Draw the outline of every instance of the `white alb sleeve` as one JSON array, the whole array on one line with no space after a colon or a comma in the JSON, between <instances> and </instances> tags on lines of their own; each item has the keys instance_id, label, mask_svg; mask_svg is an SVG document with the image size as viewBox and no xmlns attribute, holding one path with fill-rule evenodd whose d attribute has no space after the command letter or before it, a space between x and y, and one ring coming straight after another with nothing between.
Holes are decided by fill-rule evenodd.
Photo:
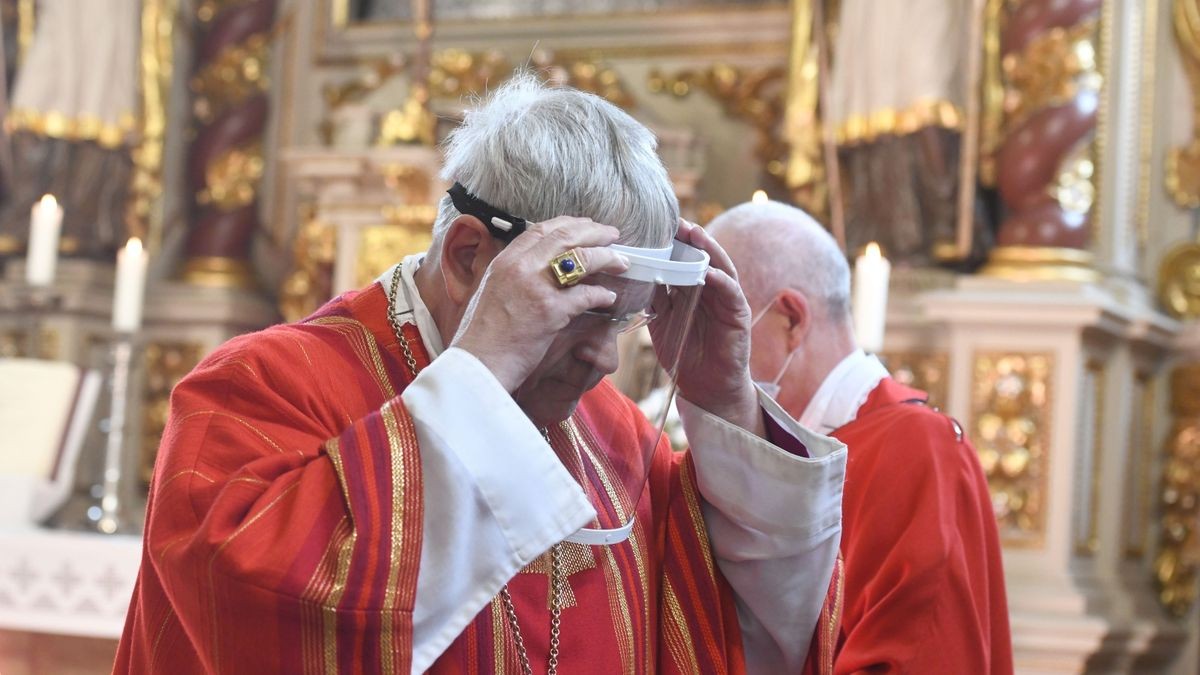
<instances>
[{"instance_id":1,"label":"white alb sleeve","mask_svg":"<svg viewBox=\"0 0 1200 675\"><path fill-rule=\"evenodd\" d=\"M447 349L417 376L400 396L414 422L420 448L424 502L423 535L414 611L413 673L424 672L514 575L538 556L593 520L596 514L587 497L513 399L483 364L463 349Z\"/></svg>"},{"instance_id":2,"label":"white alb sleeve","mask_svg":"<svg viewBox=\"0 0 1200 675\"><path fill-rule=\"evenodd\" d=\"M792 419L768 396L759 391L760 406L784 429L804 445L810 457L796 456L679 398L678 405L695 463L698 487L703 499L702 510L716 561L734 591L749 673L800 673L807 657L810 642L829 587L840 543L842 491L846 458L845 446L837 440L811 432Z\"/></svg>"}]
</instances>

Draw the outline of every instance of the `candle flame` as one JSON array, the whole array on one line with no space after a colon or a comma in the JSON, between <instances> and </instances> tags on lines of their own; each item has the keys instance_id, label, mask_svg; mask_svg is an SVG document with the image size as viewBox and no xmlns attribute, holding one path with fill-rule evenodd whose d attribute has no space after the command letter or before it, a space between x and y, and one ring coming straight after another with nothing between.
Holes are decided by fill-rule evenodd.
<instances>
[{"instance_id":1,"label":"candle flame","mask_svg":"<svg viewBox=\"0 0 1200 675\"><path fill-rule=\"evenodd\" d=\"M131 237L128 241L125 247L125 250L135 254L139 254L143 251L143 246L139 237Z\"/></svg>"},{"instance_id":2,"label":"candle flame","mask_svg":"<svg viewBox=\"0 0 1200 675\"><path fill-rule=\"evenodd\" d=\"M866 246L865 255L867 258L878 259L883 257L879 245L875 242L871 242Z\"/></svg>"},{"instance_id":3,"label":"candle flame","mask_svg":"<svg viewBox=\"0 0 1200 675\"><path fill-rule=\"evenodd\" d=\"M39 202L39 208L45 210L52 211L58 208L58 204L56 198L51 194L46 193L42 196Z\"/></svg>"},{"instance_id":4,"label":"candle flame","mask_svg":"<svg viewBox=\"0 0 1200 675\"><path fill-rule=\"evenodd\" d=\"M759 189L754 192L752 198L752 203L756 204L760 204L768 202L769 200L767 193L763 190Z\"/></svg>"}]
</instances>

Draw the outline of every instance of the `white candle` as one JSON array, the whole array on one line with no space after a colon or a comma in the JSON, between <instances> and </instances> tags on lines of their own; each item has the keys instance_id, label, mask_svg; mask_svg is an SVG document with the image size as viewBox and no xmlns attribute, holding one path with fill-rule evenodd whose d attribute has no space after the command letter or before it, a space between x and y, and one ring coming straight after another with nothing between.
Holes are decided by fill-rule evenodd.
<instances>
[{"instance_id":1,"label":"white candle","mask_svg":"<svg viewBox=\"0 0 1200 675\"><path fill-rule=\"evenodd\" d=\"M32 286L48 286L54 281L63 212L53 195L46 194L32 207L30 231L26 267L26 282Z\"/></svg>"},{"instance_id":2,"label":"white candle","mask_svg":"<svg viewBox=\"0 0 1200 675\"><path fill-rule=\"evenodd\" d=\"M879 353L883 347L890 272L891 266L888 260L882 256L879 246L874 242L870 242L863 254L855 260L852 306L855 333L860 347L870 353Z\"/></svg>"},{"instance_id":3,"label":"white candle","mask_svg":"<svg viewBox=\"0 0 1200 675\"><path fill-rule=\"evenodd\" d=\"M117 261L112 323L114 330L121 332L133 332L140 329L143 304L145 281L148 259L140 240L136 237L129 240L123 250L118 252Z\"/></svg>"},{"instance_id":4,"label":"white candle","mask_svg":"<svg viewBox=\"0 0 1200 675\"><path fill-rule=\"evenodd\" d=\"M769 201L769 197L765 191L760 189L755 191L752 196L752 203L757 204L765 203Z\"/></svg>"}]
</instances>

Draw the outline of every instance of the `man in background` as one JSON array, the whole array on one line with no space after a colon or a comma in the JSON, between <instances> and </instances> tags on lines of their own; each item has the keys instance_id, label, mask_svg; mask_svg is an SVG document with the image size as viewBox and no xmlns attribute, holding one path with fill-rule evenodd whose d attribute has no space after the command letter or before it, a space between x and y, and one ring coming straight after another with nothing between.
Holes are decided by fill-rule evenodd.
<instances>
[{"instance_id":1,"label":"man in background","mask_svg":"<svg viewBox=\"0 0 1200 675\"><path fill-rule=\"evenodd\" d=\"M776 202L741 205L715 218L708 231L731 256L752 312L751 375L803 426L843 441L848 447L841 548L845 563L845 608L835 658L835 672L976 673L1011 673L1013 667L1000 546L986 482L974 450L958 423L927 405L927 394L895 382L880 361L857 347L849 313L850 273L845 256L828 233L805 212Z\"/></svg>"}]
</instances>

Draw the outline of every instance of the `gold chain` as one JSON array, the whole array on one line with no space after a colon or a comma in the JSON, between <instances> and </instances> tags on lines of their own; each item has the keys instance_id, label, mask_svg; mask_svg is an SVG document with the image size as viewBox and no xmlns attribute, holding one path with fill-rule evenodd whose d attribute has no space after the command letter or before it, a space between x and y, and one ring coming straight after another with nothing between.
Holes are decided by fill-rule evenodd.
<instances>
[{"instance_id":1,"label":"gold chain","mask_svg":"<svg viewBox=\"0 0 1200 675\"><path fill-rule=\"evenodd\" d=\"M563 591L562 544L554 544L550 550L551 560L551 568L548 593L550 597L550 646L547 675L556 675L559 656L562 595ZM418 371L416 362L407 339L404 335L395 308L395 301L398 296L402 267L402 263L397 265L392 276L388 301L388 319L403 351L407 364L414 378ZM506 583L499 592L513 635L523 675L532 675L532 668L520 629L511 595ZM548 444L550 443L548 432L543 428L542 433Z\"/></svg>"},{"instance_id":2,"label":"gold chain","mask_svg":"<svg viewBox=\"0 0 1200 675\"><path fill-rule=\"evenodd\" d=\"M395 310L395 303L398 295L402 269L402 263L396 265L391 281L391 292L388 301L388 319L404 353L405 359L411 373L415 377L418 369L408 341L404 335Z\"/></svg>"}]
</instances>

